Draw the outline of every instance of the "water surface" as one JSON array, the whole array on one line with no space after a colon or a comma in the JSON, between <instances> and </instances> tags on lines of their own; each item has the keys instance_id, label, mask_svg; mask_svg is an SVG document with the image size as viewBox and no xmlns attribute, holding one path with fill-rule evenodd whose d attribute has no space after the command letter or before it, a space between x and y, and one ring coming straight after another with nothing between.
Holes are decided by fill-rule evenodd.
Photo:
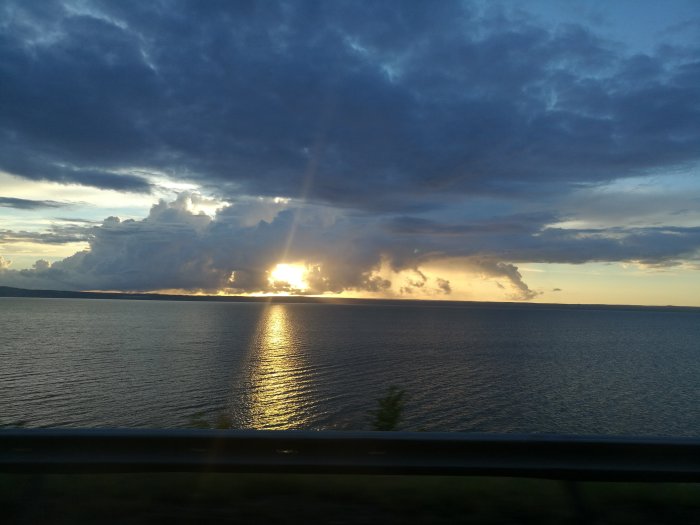
<instances>
[{"instance_id":1,"label":"water surface","mask_svg":"<svg viewBox=\"0 0 700 525\"><path fill-rule=\"evenodd\" d=\"M700 311L621 309L531 308L526 305L483 308L466 305L375 304L369 305L235 303L71 299L0 298L0 424L21 423L30 427L183 427L198 419L213 421L223 414L238 428L295 429L368 429L370 412L389 384L401 385L409 394L403 427L413 430L700 436Z\"/></svg>"}]
</instances>

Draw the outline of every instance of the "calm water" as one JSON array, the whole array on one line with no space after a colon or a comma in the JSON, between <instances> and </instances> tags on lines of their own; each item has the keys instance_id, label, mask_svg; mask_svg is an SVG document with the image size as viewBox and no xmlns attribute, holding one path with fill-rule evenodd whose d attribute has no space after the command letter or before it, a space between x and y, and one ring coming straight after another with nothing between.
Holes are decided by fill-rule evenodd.
<instances>
[{"instance_id":1,"label":"calm water","mask_svg":"<svg viewBox=\"0 0 700 525\"><path fill-rule=\"evenodd\" d=\"M240 428L367 429L371 410L390 383L404 387L409 395L404 428L419 430L700 436L700 312L607 309L434 307L424 306L227 303L1 298L0 303L0 425L21 422L28 426L182 427L198 418L212 421L224 413Z\"/></svg>"}]
</instances>

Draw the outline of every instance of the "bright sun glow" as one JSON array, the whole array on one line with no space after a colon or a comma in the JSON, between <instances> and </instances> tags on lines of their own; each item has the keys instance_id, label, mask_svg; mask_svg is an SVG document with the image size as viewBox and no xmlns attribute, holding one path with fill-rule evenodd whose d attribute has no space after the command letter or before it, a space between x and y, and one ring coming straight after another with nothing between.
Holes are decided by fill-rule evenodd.
<instances>
[{"instance_id":1,"label":"bright sun glow","mask_svg":"<svg viewBox=\"0 0 700 525\"><path fill-rule=\"evenodd\" d=\"M270 283L274 285L276 283L283 283L294 289L301 290L305 290L308 286L308 284L304 278L306 273L306 269L304 265L300 264L290 264L282 263L277 265L270 271L269 278Z\"/></svg>"}]
</instances>

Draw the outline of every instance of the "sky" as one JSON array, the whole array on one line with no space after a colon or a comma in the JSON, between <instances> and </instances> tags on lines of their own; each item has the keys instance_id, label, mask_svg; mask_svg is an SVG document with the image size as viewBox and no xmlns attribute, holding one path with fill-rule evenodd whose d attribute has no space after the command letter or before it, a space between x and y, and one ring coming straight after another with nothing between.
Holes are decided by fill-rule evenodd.
<instances>
[{"instance_id":1,"label":"sky","mask_svg":"<svg viewBox=\"0 0 700 525\"><path fill-rule=\"evenodd\" d=\"M423 299L625 304L700 305L700 5L693 0L657 1L313 1L0 1L0 285L40 289L134 291L222 294L294 294Z\"/></svg>"}]
</instances>

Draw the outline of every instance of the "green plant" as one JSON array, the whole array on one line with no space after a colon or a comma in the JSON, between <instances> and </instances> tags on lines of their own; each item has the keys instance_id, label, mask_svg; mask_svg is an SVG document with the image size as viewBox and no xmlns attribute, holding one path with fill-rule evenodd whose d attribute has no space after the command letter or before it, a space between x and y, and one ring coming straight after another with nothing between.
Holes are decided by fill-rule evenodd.
<instances>
[{"instance_id":1,"label":"green plant","mask_svg":"<svg viewBox=\"0 0 700 525\"><path fill-rule=\"evenodd\" d=\"M387 394L377 400L378 408L372 412L373 419L372 422L372 429L378 431L392 431L397 430L400 422L405 404L405 391L397 386L393 385L388 388Z\"/></svg>"}]
</instances>

